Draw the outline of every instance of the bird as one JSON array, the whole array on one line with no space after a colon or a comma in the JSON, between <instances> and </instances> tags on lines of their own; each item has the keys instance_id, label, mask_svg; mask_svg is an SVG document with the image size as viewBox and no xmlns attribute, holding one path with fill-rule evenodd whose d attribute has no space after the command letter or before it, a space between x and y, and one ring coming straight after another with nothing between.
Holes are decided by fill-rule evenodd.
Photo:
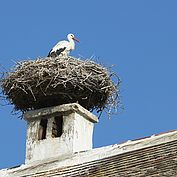
<instances>
[{"instance_id":1,"label":"bird","mask_svg":"<svg viewBox=\"0 0 177 177\"><path fill-rule=\"evenodd\" d=\"M58 56L67 57L68 57L69 53L73 50L75 49L75 42L73 41L81 42L76 38L75 38L74 34L71 34L71 33L67 35L67 37L68 41L64 40L63 41L59 41L50 51L51 52L49 52L47 57L51 57L54 58Z\"/></svg>"}]
</instances>

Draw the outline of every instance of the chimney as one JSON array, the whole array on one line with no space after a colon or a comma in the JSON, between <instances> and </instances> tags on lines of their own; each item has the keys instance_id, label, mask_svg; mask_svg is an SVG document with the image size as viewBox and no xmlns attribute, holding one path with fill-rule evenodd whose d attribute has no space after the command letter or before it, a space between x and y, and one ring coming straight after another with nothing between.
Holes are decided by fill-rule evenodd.
<instances>
[{"instance_id":1,"label":"chimney","mask_svg":"<svg viewBox=\"0 0 177 177\"><path fill-rule=\"evenodd\" d=\"M25 113L24 117L28 124L27 132L26 147L26 158L25 163L33 162L38 160L42 160L54 157L58 157L72 154L76 152L84 151L92 149L92 138L94 123L97 123L98 121L97 117L87 110L83 108L83 107L76 103L66 104L58 106L45 108L32 111L29 111Z\"/></svg>"}]
</instances>

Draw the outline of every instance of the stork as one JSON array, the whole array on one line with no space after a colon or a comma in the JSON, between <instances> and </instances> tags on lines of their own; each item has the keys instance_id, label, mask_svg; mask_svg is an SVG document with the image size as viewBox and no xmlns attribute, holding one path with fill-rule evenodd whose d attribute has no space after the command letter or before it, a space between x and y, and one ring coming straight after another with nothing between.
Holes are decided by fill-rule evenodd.
<instances>
[{"instance_id":1,"label":"stork","mask_svg":"<svg viewBox=\"0 0 177 177\"><path fill-rule=\"evenodd\" d=\"M68 41L64 41L66 40L58 42L50 51L48 55L48 57L56 57L58 56L67 57L71 51L75 49L75 44L74 40L78 42L81 42L76 38L75 38L74 34L69 34L67 35Z\"/></svg>"}]
</instances>

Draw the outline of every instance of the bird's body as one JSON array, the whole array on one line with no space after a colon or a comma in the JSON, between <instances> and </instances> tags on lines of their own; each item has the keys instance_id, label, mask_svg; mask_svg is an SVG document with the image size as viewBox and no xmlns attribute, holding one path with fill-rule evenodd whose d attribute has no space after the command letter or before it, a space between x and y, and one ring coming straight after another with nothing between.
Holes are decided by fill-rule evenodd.
<instances>
[{"instance_id":1,"label":"bird's body","mask_svg":"<svg viewBox=\"0 0 177 177\"><path fill-rule=\"evenodd\" d=\"M75 44L74 40L76 40L78 42L80 41L76 39L73 34L69 34L67 35L68 41L64 41L66 40L58 42L51 50L48 55L48 57L56 57L58 56L67 57L71 51L75 49Z\"/></svg>"}]
</instances>

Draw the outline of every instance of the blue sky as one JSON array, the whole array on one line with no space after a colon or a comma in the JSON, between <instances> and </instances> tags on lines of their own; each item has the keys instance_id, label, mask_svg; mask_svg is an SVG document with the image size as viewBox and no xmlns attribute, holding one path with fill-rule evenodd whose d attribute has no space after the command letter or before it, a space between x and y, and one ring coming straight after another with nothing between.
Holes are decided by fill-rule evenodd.
<instances>
[{"instance_id":1,"label":"blue sky","mask_svg":"<svg viewBox=\"0 0 177 177\"><path fill-rule=\"evenodd\" d=\"M114 65L113 70L122 78L121 92L122 100L125 110L120 111L119 115L113 116L109 119L104 115L100 118L100 122L95 126L94 137L94 147L98 147L122 142L128 140L134 139L172 130L177 128L177 23L177 1L173 0L147 0L111 0L107 1L95 0L85 1L81 0L69 1L60 1L56 0L48 1L36 0L26 1L18 0L14 1L6 0L1 0L0 13L0 20L1 24L0 31L0 64L8 69L14 65L14 61L18 61L26 59L34 59L40 56L46 56L53 45L59 40L64 39L67 34L72 32L80 39L81 43L77 44L76 50L71 53L72 56L89 58L93 55L101 63L107 66ZM25 152L26 124L24 120L17 119L17 115L11 115L12 106L0 106L0 138L1 142L0 149L0 169L13 166L24 163Z\"/></svg>"}]
</instances>

